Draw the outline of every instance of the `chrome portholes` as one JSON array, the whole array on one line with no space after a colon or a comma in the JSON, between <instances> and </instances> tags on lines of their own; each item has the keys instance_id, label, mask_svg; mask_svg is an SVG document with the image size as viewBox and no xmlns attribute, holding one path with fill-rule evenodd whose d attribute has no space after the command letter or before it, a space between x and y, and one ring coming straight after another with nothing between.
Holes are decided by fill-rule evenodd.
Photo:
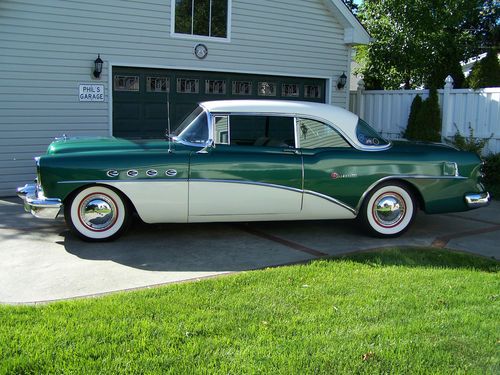
<instances>
[{"instance_id":1,"label":"chrome portholes","mask_svg":"<svg viewBox=\"0 0 500 375\"><path fill-rule=\"evenodd\" d=\"M128 170L127 172L127 176L130 177L137 177L139 173L137 170Z\"/></svg>"},{"instance_id":2,"label":"chrome portholes","mask_svg":"<svg viewBox=\"0 0 500 375\"><path fill-rule=\"evenodd\" d=\"M146 171L146 175L149 177L154 177L158 175L158 172L157 171L153 169L150 169Z\"/></svg>"},{"instance_id":3,"label":"chrome portholes","mask_svg":"<svg viewBox=\"0 0 500 375\"><path fill-rule=\"evenodd\" d=\"M403 198L398 194L393 192L389 192L383 194L377 198L376 198L372 213L373 217L377 223L383 227L390 228L395 226L399 224L404 217L406 212L406 206Z\"/></svg>"},{"instance_id":4,"label":"chrome portholes","mask_svg":"<svg viewBox=\"0 0 500 375\"><path fill-rule=\"evenodd\" d=\"M106 173L107 176L113 178L119 176L119 171L115 170L108 170Z\"/></svg>"},{"instance_id":5,"label":"chrome portholes","mask_svg":"<svg viewBox=\"0 0 500 375\"><path fill-rule=\"evenodd\" d=\"M91 194L81 201L78 209L80 222L89 230L97 232L104 231L113 226L116 221L118 213L117 205L112 198L104 194Z\"/></svg>"},{"instance_id":6,"label":"chrome portholes","mask_svg":"<svg viewBox=\"0 0 500 375\"><path fill-rule=\"evenodd\" d=\"M177 171L174 169L168 169L165 173L166 176L171 177L175 177L177 175Z\"/></svg>"}]
</instances>

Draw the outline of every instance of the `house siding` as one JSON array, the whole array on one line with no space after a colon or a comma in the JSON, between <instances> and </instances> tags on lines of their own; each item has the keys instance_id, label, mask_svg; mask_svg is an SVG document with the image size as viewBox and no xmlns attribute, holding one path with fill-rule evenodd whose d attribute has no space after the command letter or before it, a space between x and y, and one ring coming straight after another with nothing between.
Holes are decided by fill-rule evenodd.
<instances>
[{"instance_id":1,"label":"house siding","mask_svg":"<svg viewBox=\"0 0 500 375\"><path fill-rule=\"evenodd\" d=\"M344 43L344 29L327 8L323 0L256 0L252 1L232 0L230 41L202 40L210 52L205 60L199 60L193 54L193 49L199 40L171 36L171 0L128 1L120 0L109 0L104 3L96 0L77 1L67 0L1 0L0 5L0 164L0 196L12 195L15 187L32 180L35 172L33 157L46 151L47 146L55 136L106 136L111 134L111 66L127 66L234 72L309 77L330 78L331 88L327 88L327 97L332 104L346 107L348 90L336 90L336 78L344 71L348 72L348 47ZM78 102L78 86L82 83L99 83L105 86L105 102ZM101 79L97 80L92 76L93 62L99 52L105 62Z\"/></svg>"}]
</instances>

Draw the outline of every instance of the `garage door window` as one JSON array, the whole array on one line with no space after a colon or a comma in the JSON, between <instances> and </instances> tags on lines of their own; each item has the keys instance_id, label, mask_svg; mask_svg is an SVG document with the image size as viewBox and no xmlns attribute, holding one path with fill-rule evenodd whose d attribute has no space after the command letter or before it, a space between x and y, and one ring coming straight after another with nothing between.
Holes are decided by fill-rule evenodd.
<instances>
[{"instance_id":1,"label":"garage door window","mask_svg":"<svg viewBox=\"0 0 500 375\"><path fill-rule=\"evenodd\" d=\"M114 77L114 90L117 91L131 91L138 92L139 90L139 77L137 76L118 76L118 75Z\"/></svg>"},{"instance_id":2,"label":"garage door window","mask_svg":"<svg viewBox=\"0 0 500 375\"><path fill-rule=\"evenodd\" d=\"M173 23L174 24L173 33L179 35L197 36L217 38L228 38L228 16L230 13L230 6L231 0L172 0L172 9L174 10Z\"/></svg>"}]
</instances>

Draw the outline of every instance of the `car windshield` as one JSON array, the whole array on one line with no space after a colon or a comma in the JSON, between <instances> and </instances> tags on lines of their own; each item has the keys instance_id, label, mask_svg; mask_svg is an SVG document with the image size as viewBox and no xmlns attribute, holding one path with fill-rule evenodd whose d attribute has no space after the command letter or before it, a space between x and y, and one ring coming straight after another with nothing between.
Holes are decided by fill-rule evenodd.
<instances>
[{"instance_id":1,"label":"car windshield","mask_svg":"<svg viewBox=\"0 0 500 375\"><path fill-rule=\"evenodd\" d=\"M208 139L208 119L206 113L202 107L198 107L189 115L188 115L175 131L173 135L173 138L183 143L195 144L200 145L205 145Z\"/></svg>"},{"instance_id":2,"label":"car windshield","mask_svg":"<svg viewBox=\"0 0 500 375\"><path fill-rule=\"evenodd\" d=\"M360 143L367 146L385 146L390 143L382 137L382 136L363 120L359 119L356 130L356 135Z\"/></svg>"}]
</instances>

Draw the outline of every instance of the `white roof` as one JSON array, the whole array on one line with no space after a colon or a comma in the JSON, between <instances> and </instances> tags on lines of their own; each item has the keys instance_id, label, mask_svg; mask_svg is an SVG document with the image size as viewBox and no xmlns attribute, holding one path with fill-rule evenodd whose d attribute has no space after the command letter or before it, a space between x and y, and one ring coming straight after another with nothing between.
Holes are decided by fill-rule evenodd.
<instances>
[{"instance_id":1,"label":"white roof","mask_svg":"<svg viewBox=\"0 0 500 375\"><path fill-rule=\"evenodd\" d=\"M297 117L303 116L309 118L323 119L325 122L333 124L342 133L360 148L367 148L359 142L356 135L356 128L358 121L358 116L340 107L326 104L300 101L280 100L222 100L220 101L208 101L199 104L212 113L239 113L262 114L288 114Z\"/></svg>"}]
</instances>

